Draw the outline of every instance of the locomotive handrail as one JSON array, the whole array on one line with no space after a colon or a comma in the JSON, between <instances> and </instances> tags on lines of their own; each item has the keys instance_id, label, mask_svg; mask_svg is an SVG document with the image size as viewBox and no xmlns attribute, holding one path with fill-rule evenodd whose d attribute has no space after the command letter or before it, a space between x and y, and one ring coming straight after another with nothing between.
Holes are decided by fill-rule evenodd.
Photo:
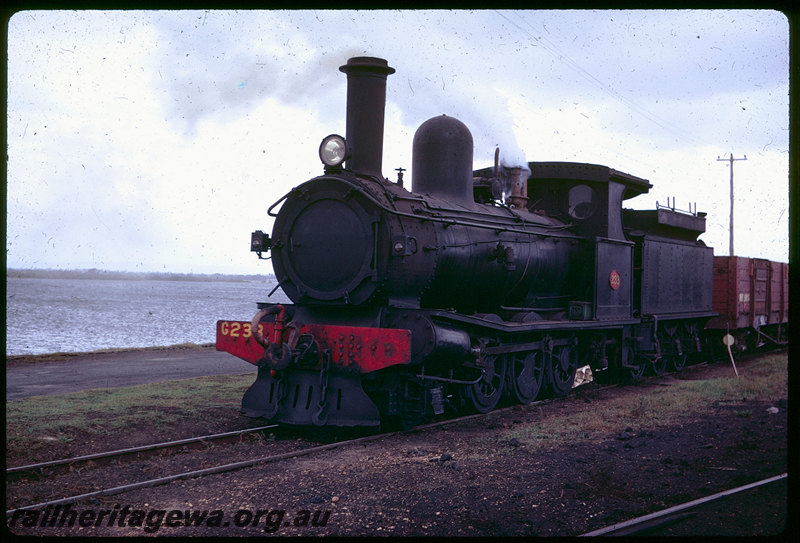
<instances>
[{"instance_id":1,"label":"locomotive handrail","mask_svg":"<svg viewBox=\"0 0 800 543\"><path fill-rule=\"evenodd\" d=\"M493 230L497 230L510 233L516 233L528 235L536 235L536 233L521 229L506 226L498 223L492 224L483 224L451 218L438 217L434 215L423 217L416 215L391 209L387 207L373 198L373 202L381 209L390 214L400 217L410 218L418 220L425 220L453 225L467 226L477 228ZM525 223L547 230L562 230L570 227L572 225L566 225L555 227L530 223ZM548 236L566 239L581 239L577 236L571 235L559 235L548 232ZM357 189L363 193L363 189Z\"/></svg>"},{"instance_id":2,"label":"locomotive handrail","mask_svg":"<svg viewBox=\"0 0 800 543\"><path fill-rule=\"evenodd\" d=\"M572 224L550 225L526 220L514 212L509 208L502 206L498 206L506 209L513 214L511 217L499 217L491 214L478 211L462 210L454 210L445 208L441 208L425 204L425 206L430 210L431 216L437 216L433 214L439 212L456 211L459 213L466 213L478 215L494 222L496 224L500 224L504 220L511 220L524 225L538 227L552 231L559 230L564 230L573 226ZM421 214L424 211L420 210Z\"/></svg>"},{"instance_id":3,"label":"locomotive handrail","mask_svg":"<svg viewBox=\"0 0 800 543\"><path fill-rule=\"evenodd\" d=\"M465 209L456 210L461 213L477 215L491 219L505 219L510 218L515 221L542 227L544 228L563 229L572 226L567 224L563 225L549 225L545 223L539 223L527 220L522 217L507 205L495 205L494 208L500 209L504 209L509 212L510 217L498 217L487 212ZM454 211L451 209L433 206L423 198L419 197L411 197L407 196L390 194L391 200L398 200L415 201L420 203L429 209L435 211Z\"/></svg>"},{"instance_id":4,"label":"locomotive handrail","mask_svg":"<svg viewBox=\"0 0 800 543\"><path fill-rule=\"evenodd\" d=\"M666 205L661 204L656 200L656 210L663 209L667 209L675 212L679 212L688 215L694 216L696 217L701 215L697 211L697 205L695 201L694 205L694 211L692 211L692 202L689 203L689 210L684 210L676 207L675 202L675 198L673 197L671 206L670 203L670 199L668 196Z\"/></svg>"},{"instance_id":5,"label":"locomotive handrail","mask_svg":"<svg viewBox=\"0 0 800 543\"><path fill-rule=\"evenodd\" d=\"M416 377L420 379L441 382L445 382L453 384L474 385L480 382L483 378L483 372L479 377L474 380L469 381L437 376L426 375L424 374L417 374Z\"/></svg>"},{"instance_id":6,"label":"locomotive handrail","mask_svg":"<svg viewBox=\"0 0 800 543\"><path fill-rule=\"evenodd\" d=\"M402 200L419 202L427 208L434 211L455 211L467 214L478 215L487 219L498 220L508 219L510 217L499 217L485 212L466 209L457 210L433 206L425 199L418 196L408 196L392 194L384 188L384 193L390 201ZM511 220L544 228L556 230L570 228L571 224L557 225L551 225L527 221L511 208L505 205L493 206L500 209L505 209L510 215ZM369 177L374 181L379 182L376 178Z\"/></svg>"},{"instance_id":7,"label":"locomotive handrail","mask_svg":"<svg viewBox=\"0 0 800 543\"><path fill-rule=\"evenodd\" d=\"M277 214L273 214L272 211L276 206L289 197L289 196L295 189L293 188L292 190L288 192L282 197L271 205L268 209L268 216L275 217L277 217Z\"/></svg>"},{"instance_id":8,"label":"locomotive handrail","mask_svg":"<svg viewBox=\"0 0 800 543\"><path fill-rule=\"evenodd\" d=\"M484 224L465 221L453 218L438 217L434 215L422 217L412 214L389 208L369 194L361 187L342 177L337 177L336 180L345 184L373 202L378 208L391 215L418 220L437 222L452 225L466 226L476 228L494 230L502 232L523 234L528 235L538 235L529 231L500 224ZM572 225L549 226L534 223L524 222L524 224L550 231L555 230L563 230L571 227ZM272 214L271 210L293 193L298 188L294 188L277 201L271 205L267 213L271 216L276 217L277 215ZM566 239L582 239L574 235L559 235L548 231L548 236ZM487 214L487 216L494 218L496 217Z\"/></svg>"}]
</instances>

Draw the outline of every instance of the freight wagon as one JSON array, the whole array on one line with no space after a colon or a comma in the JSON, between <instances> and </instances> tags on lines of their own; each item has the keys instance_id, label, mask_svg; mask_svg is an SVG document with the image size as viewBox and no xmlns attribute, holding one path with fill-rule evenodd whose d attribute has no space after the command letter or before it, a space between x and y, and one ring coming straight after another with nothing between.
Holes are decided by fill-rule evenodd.
<instances>
[{"instance_id":1,"label":"freight wagon","mask_svg":"<svg viewBox=\"0 0 800 543\"><path fill-rule=\"evenodd\" d=\"M736 256L715 256L713 278L713 310L720 315L708 321L707 328L711 344L716 351L721 344L720 338L729 332L736 341L733 348L739 351L754 349L768 343L782 345L788 341L788 264L769 260Z\"/></svg>"}]
</instances>

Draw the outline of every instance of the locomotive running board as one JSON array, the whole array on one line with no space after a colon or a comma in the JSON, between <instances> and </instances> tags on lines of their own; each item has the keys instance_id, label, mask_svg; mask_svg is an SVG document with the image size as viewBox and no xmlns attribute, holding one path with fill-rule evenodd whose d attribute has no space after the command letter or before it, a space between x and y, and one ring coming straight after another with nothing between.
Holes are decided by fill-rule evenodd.
<instances>
[{"instance_id":1,"label":"locomotive running board","mask_svg":"<svg viewBox=\"0 0 800 543\"><path fill-rule=\"evenodd\" d=\"M362 388L360 375L332 371L328 376L324 409L321 409L322 391L319 371L295 370L288 372L282 380L274 379L268 367L260 367L256 381L244 394L241 411L245 416L267 419L280 424L309 426L316 425L338 426L342 427L363 426L376 427L380 425L380 415L378 409Z\"/></svg>"},{"instance_id":2,"label":"locomotive running board","mask_svg":"<svg viewBox=\"0 0 800 543\"><path fill-rule=\"evenodd\" d=\"M613 329L625 326L640 324L648 318L656 317L659 322L670 320L695 320L708 319L718 314L711 312L699 312L656 315L646 315L640 318L599 319L593 320L540 320L528 322L515 322L503 321L499 322L448 311L438 311L434 310L427 313L440 320L471 325L508 333L520 333L540 331L565 331L586 329L590 330Z\"/></svg>"},{"instance_id":3,"label":"locomotive running board","mask_svg":"<svg viewBox=\"0 0 800 543\"><path fill-rule=\"evenodd\" d=\"M514 322L504 321L498 322L477 317L453 312L432 310L428 312L429 315L443 321L455 322L477 326L503 332L514 332L518 333L525 332L558 330L601 329L610 329L628 325L640 324L642 319L634 318L627 318L608 320L589 320L585 321L567 320L542 320L527 322Z\"/></svg>"}]
</instances>

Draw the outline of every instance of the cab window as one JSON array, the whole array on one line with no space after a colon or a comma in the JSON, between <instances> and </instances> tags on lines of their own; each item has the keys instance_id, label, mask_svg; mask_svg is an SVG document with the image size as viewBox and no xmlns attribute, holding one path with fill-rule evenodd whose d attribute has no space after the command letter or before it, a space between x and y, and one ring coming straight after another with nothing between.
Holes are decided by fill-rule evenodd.
<instances>
[{"instance_id":1,"label":"cab window","mask_svg":"<svg viewBox=\"0 0 800 543\"><path fill-rule=\"evenodd\" d=\"M567 210L570 217L577 220L584 220L590 217L595 211L597 204L596 197L592 188L586 185L575 185L569 190L568 197Z\"/></svg>"}]
</instances>

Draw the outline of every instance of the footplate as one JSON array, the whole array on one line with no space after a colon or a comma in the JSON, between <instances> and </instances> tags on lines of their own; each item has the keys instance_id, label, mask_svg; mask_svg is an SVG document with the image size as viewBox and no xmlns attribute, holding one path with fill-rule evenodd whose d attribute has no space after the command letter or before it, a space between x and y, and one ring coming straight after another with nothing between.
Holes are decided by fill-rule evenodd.
<instances>
[{"instance_id":1,"label":"footplate","mask_svg":"<svg viewBox=\"0 0 800 543\"><path fill-rule=\"evenodd\" d=\"M281 379L274 378L268 367L260 367L256 381L246 392L242 401L242 413L248 416L265 418L275 422L289 425L318 426L380 426L380 417L378 409L362 388L360 374L330 372L327 376L326 382L322 385L319 371L295 370L284 372Z\"/></svg>"}]
</instances>

